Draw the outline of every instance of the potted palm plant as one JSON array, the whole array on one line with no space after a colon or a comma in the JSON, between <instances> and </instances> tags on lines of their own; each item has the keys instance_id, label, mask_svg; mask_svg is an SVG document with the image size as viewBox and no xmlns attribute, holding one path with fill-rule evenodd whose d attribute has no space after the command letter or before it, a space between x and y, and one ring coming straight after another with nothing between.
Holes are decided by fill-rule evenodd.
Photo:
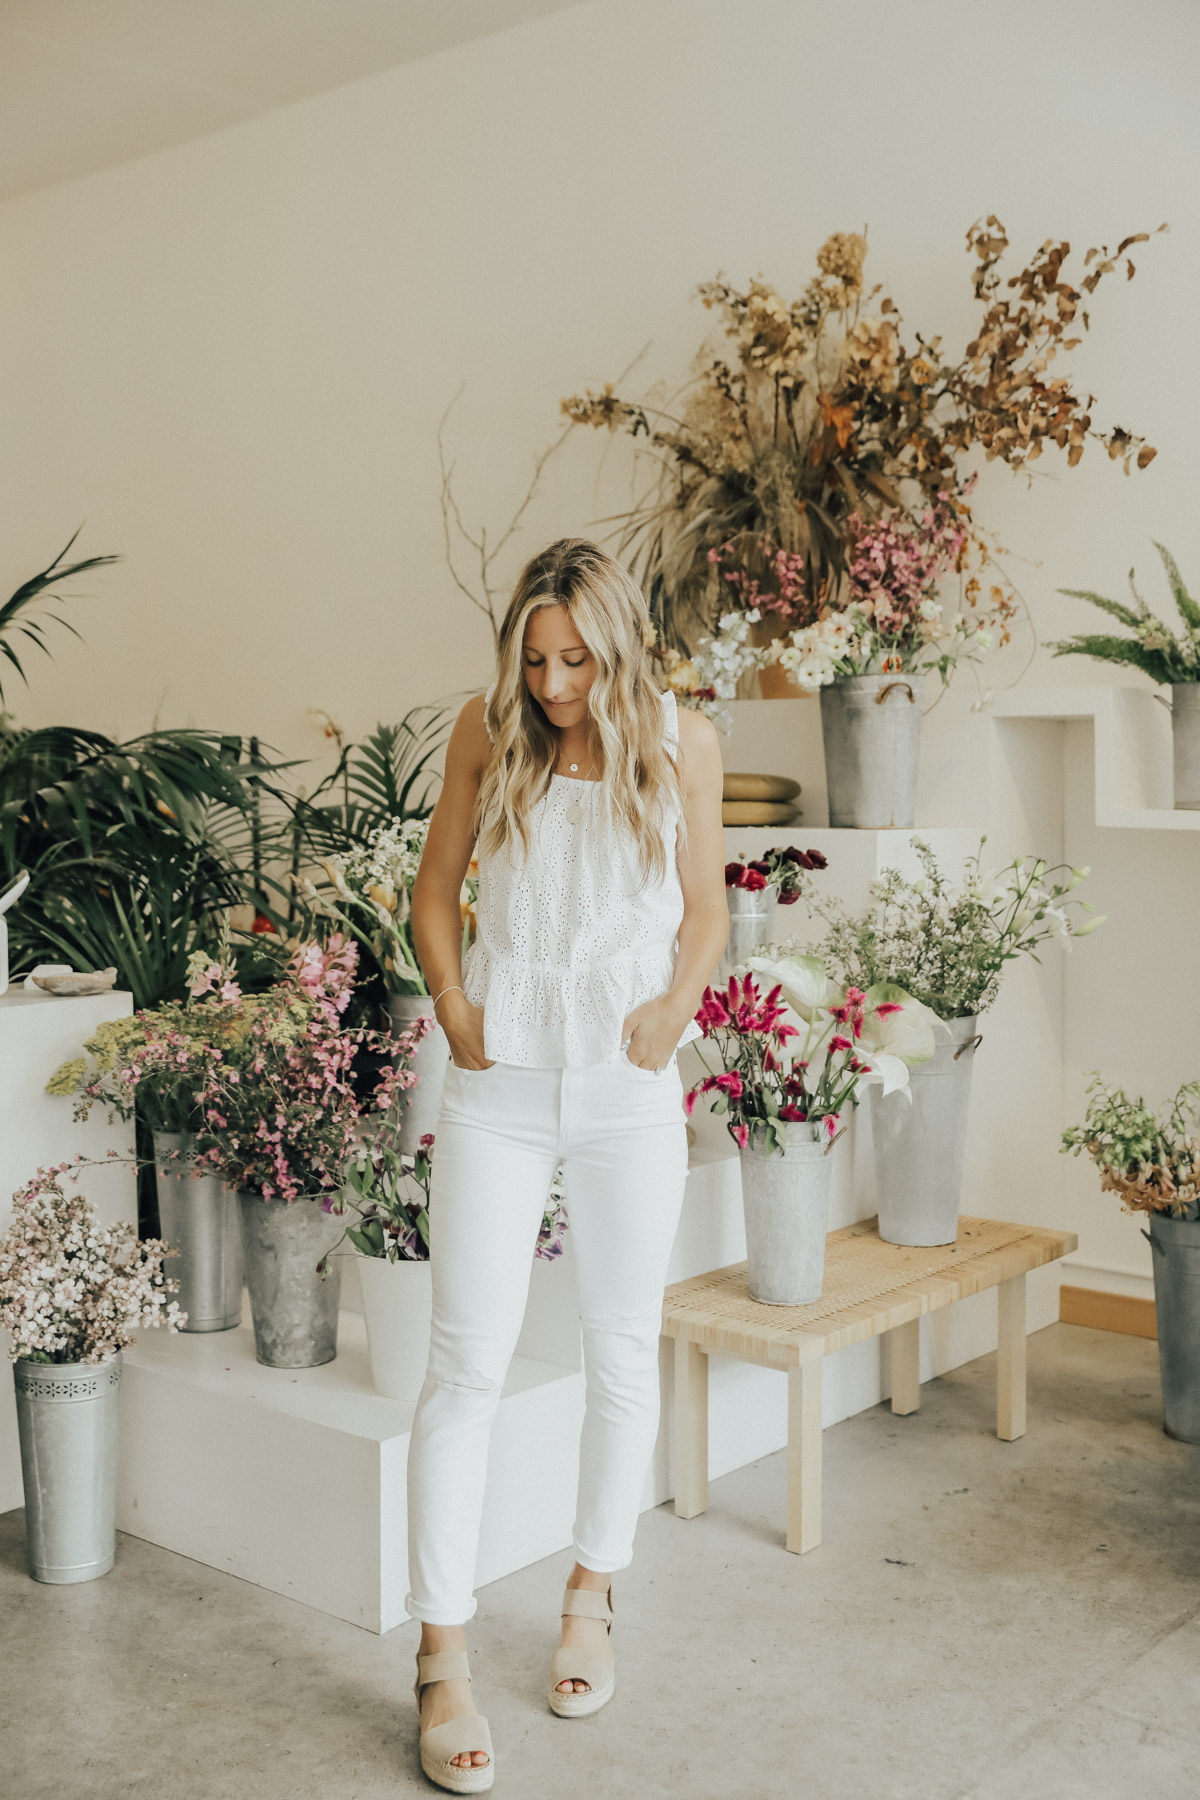
<instances>
[{"instance_id":1,"label":"potted palm plant","mask_svg":"<svg viewBox=\"0 0 1200 1800\"><path fill-rule=\"evenodd\" d=\"M1153 613L1139 595L1130 571L1133 607L1086 590L1058 590L1069 597L1085 600L1119 621L1131 634L1081 634L1054 644L1055 655L1078 654L1111 664L1138 669L1153 681L1170 688L1173 748L1174 807L1183 810L1200 810L1200 605L1189 594L1173 556L1163 545L1156 543L1183 627L1179 635Z\"/></svg>"},{"instance_id":2,"label":"potted palm plant","mask_svg":"<svg viewBox=\"0 0 1200 1800\"><path fill-rule=\"evenodd\" d=\"M982 1040L978 1016L995 1002L1005 964L1051 940L1086 936L1104 922L1088 903L1068 899L1089 871L1085 869L1048 869L1043 858L1021 857L995 875L985 875L980 864L983 839L960 884L948 881L928 844L915 843L923 874L913 881L890 869L873 885L867 909L853 915L838 901L814 903L829 923L822 950L842 979L881 994L893 983L927 1008L938 1024L936 1048L912 1071L911 1106L900 1106L873 1093L870 1102L881 1237L901 1245L940 1245L956 1241L974 1055Z\"/></svg>"},{"instance_id":3,"label":"potted palm plant","mask_svg":"<svg viewBox=\"0 0 1200 1800\"><path fill-rule=\"evenodd\" d=\"M1200 1081L1187 1082L1155 1113L1140 1096L1131 1099L1123 1088L1107 1085L1094 1070L1090 1076L1084 1124L1067 1129L1061 1148L1075 1156L1085 1151L1100 1173L1102 1190L1116 1193L1126 1211L1148 1215L1149 1230L1144 1233L1151 1245L1165 1431L1188 1443L1200 1443Z\"/></svg>"},{"instance_id":4,"label":"potted palm plant","mask_svg":"<svg viewBox=\"0 0 1200 1800\"><path fill-rule=\"evenodd\" d=\"M123 1351L139 1328L162 1326L173 1332L184 1324L162 1266L170 1248L160 1241L138 1240L131 1224L103 1227L85 1195L66 1186L74 1167L65 1163L39 1173L14 1197L12 1225L0 1244L0 1325L10 1333L20 1439L30 1573L39 1581L61 1584L92 1580L111 1569L115 1555L118 1400Z\"/></svg>"}]
</instances>

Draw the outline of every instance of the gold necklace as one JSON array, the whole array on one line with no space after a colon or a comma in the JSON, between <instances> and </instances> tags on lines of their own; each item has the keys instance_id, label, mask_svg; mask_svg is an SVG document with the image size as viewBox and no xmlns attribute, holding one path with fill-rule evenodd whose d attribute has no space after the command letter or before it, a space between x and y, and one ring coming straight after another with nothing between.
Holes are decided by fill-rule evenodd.
<instances>
[{"instance_id":1,"label":"gold necklace","mask_svg":"<svg viewBox=\"0 0 1200 1800\"><path fill-rule=\"evenodd\" d=\"M586 814L582 795L571 800L565 811L565 818L569 824L579 824ZM595 768L595 762L593 757L589 762L586 775L582 776L578 775L579 765L576 761L567 764L569 775L565 778L573 778L581 783L590 782Z\"/></svg>"}]
</instances>

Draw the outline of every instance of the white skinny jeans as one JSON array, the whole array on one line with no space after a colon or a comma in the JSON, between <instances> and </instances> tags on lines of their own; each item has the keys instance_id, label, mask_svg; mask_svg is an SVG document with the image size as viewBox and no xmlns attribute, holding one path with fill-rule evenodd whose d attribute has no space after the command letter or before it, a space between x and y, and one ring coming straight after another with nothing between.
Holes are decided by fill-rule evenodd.
<instances>
[{"instance_id":1,"label":"white skinny jeans","mask_svg":"<svg viewBox=\"0 0 1200 1800\"><path fill-rule=\"evenodd\" d=\"M657 1433L659 1413L658 1346L666 1271L681 1208L688 1159L680 1078L674 1061L659 1075L630 1064L623 1054L609 1064L560 1069L496 1065L476 1072L448 1065L434 1153L430 1213L433 1314L429 1363L412 1427L408 1471L410 1614L434 1625L460 1625L475 1613L473 1586L490 1432L523 1319L535 1243L555 1167L563 1161L582 1330L586 1391L574 1540L576 1560L599 1573L629 1565L638 1510Z\"/></svg>"}]
</instances>

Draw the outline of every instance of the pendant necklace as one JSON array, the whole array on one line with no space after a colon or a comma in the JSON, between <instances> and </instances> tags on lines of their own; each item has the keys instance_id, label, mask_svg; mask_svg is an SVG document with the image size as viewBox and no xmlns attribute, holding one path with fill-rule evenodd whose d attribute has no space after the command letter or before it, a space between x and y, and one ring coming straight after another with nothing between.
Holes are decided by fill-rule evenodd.
<instances>
[{"instance_id":1,"label":"pendant necklace","mask_svg":"<svg viewBox=\"0 0 1200 1800\"><path fill-rule=\"evenodd\" d=\"M567 822L571 824L579 824L585 816L585 807L581 799L573 801L566 807L565 815ZM579 766L578 762L570 762L567 767L572 776L578 777ZM590 778L594 767L594 763L589 763L588 774L584 779Z\"/></svg>"}]
</instances>

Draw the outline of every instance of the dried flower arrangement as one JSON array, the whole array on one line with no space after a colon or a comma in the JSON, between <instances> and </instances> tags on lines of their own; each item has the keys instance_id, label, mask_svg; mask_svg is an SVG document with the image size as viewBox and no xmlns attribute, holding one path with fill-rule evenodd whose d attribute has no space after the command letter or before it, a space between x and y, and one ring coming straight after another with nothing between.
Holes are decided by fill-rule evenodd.
<instances>
[{"instance_id":1,"label":"dried flower arrangement","mask_svg":"<svg viewBox=\"0 0 1200 1800\"><path fill-rule=\"evenodd\" d=\"M635 561L650 598L668 678L683 696L713 711L729 679L778 657L769 633L792 636L793 674L813 688L846 672L927 665L942 672L1006 638L1016 601L1002 576L981 607L981 571L992 564L991 545L971 514L969 457L977 450L1020 471L1053 446L1075 467L1091 437L1128 470L1149 464L1154 448L1119 426L1101 432L1092 423L1093 400L1049 368L1091 326L1085 298L1120 265L1135 274L1128 252L1147 232L1087 252L1077 286L1064 277L1069 243L1050 240L1006 283L999 270L1009 239L993 215L967 232L974 293L984 310L975 335L955 360L943 353L938 337L902 338L900 311L878 286L865 290L866 237L836 233L817 252L818 273L791 303L760 278L741 290L719 278L698 288L703 305L717 314L728 344L703 347L679 408L623 399L611 386L562 401L568 419L643 439L656 464L651 496L624 516L621 550ZM933 589L951 568L963 578L959 615L944 620ZM847 625L831 643L820 628L842 614Z\"/></svg>"},{"instance_id":2,"label":"dried flower arrangement","mask_svg":"<svg viewBox=\"0 0 1200 1800\"><path fill-rule=\"evenodd\" d=\"M1089 1096L1084 1123L1064 1131L1061 1150L1077 1156L1085 1150L1100 1171L1102 1190L1117 1193L1125 1209L1132 1212L1156 1212L1193 1220L1200 1218L1200 1081L1187 1082L1155 1114L1140 1097L1132 1100L1123 1088L1106 1085L1096 1070L1091 1072L1087 1091Z\"/></svg>"},{"instance_id":3,"label":"dried flower arrangement","mask_svg":"<svg viewBox=\"0 0 1200 1800\"><path fill-rule=\"evenodd\" d=\"M126 1221L104 1228L85 1194L64 1189L63 1180L74 1175L76 1165L64 1163L38 1173L15 1197L12 1226L0 1243L0 1323L11 1335L10 1356L43 1363L101 1363L133 1342L135 1329L161 1326L175 1332L186 1322L172 1296L179 1284L163 1277L163 1259L173 1254L161 1240L138 1240L135 1227Z\"/></svg>"},{"instance_id":4,"label":"dried flower arrangement","mask_svg":"<svg viewBox=\"0 0 1200 1800\"><path fill-rule=\"evenodd\" d=\"M1178 638L1164 622L1150 611L1134 585L1134 571L1130 570L1129 581L1134 603L1132 607L1086 590L1058 590L1069 597L1084 599L1121 622L1133 633L1132 638L1113 634L1083 634L1054 644L1055 655L1082 654L1099 660L1136 667L1158 684L1173 685L1200 681L1200 604L1189 594L1173 556L1163 545L1156 543L1184 629Z\"/></svg>"},{"instance_id":5,"label":"dried flower arrangement","mask_svg":"<svg viewBox=\"0 0 1200 1800\"><path fill-rule=\"evenodd\" d=\"M1021 955L1035 955L1040 944L1054 937L1064 942L1090 934L1105 921L1087 902L1067 899L1088 873L1088 869L1048 869L1044 860L1027 855L997 873L985 875L981 866L983 839L960 884L950 884L927 843L914 842L924 875L913 881L890 869L872 885L870 903L861 914L852 914L838 901L813 900L813 907L829 924L822 950L842 979L870 989L879 982L896 982L943 1020L979 1014L994 1003L1005 963ZM1091 916L1081 919L1074 907Z\"/></svg>"},{"instance_id":6,"label":"dried flower arrangement","mask_svg":"<svg viewBox=\"0 0 1200 1800\"><path fill-rule=\"evenodd\" d=\"M333 1212L353 1211L357 1222L347 1226L344 1236L364 1256L392 1261L427 1261L430 1253L429 1212L434 1133L421 1136L416 1156L401 1154L392 1121L388 1121L372 1141L361 1144L346 1166L345 1183ZM563 1175L560 1167L552 1180L533 1255L551 1261L561 1255L567 1222ZM328 1272L328 1259L340 1247L335 1245L318 1266L322 1276Z\"/></svg>"}]
</instances>

